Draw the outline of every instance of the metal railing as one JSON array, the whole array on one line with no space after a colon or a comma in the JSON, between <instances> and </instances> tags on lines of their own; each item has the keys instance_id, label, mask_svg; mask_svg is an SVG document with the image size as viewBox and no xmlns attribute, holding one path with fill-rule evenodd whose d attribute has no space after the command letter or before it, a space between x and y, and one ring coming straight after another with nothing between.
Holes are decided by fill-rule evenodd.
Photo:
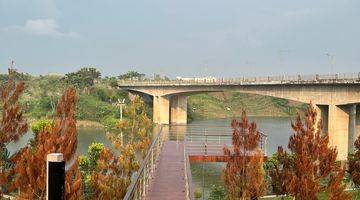
<instances>
[{"instance_id":1,"label":"metal railing","mask_svg":"<svg viewBox=\"0 0 360 200\"><path fill-rule=\"evenodd\" d=\"M194 192L193 188L194 188L192 179L192 175L191 170L189 157L187 153L186 148L184 148L184 166L185 184L186 196L186 200L193 200L194 198Z\"/></svg>"},{"instance_id":2,"label":"metal railing","mask_svg":"<svg viewBox=\"0 0 360 200\"><path fill-rule=\"evenodd\" d=\"M218 156L223 155L223 149L225 145L231 148L232 146L232 134L187 134L185 137L185 146L187 155L205 156L210 155ZM267 142L267 135L264 135L266 134L260 132L261 139L260 141L259 148L260 148L266 157L267 154L266 150Z\"/></svg>"},{"instance_id":3,"label":"metal railing","mask_svg":"<svg viewBox=\"0 0 360 200\"><path fill-rule=\"evenodd\" d=\"M208 80L206 79L197 79L195 78L183 80L145 80L136 81L132 80L121 80L118 82L119 86L127 87L128 86L171 86L194 85L242 85L265 84L312 84L316 83L320 84L343 83L360 83L360 71L359 73L337 74L327 74L319 75L321 74L307 75L290 75L274 76L252 77L230 78L212 78Z\"/></svg>"},{"instance_id":4,"label":"metal railing","mask_svg":"<svg viewBox=\"0 0 360 200\"><path fill-rule=\"evenodd\" d=\"M124 198L124 200L141 200L145 199L148 191L149 190L150 182L154 175L157 160L160 154L161 149L163 145L163 140L162 127L160 127L160 129L156 137L153 141L148 151L146 156L141 165L139 170L136 175L135 179L134 179L129 187L127 192Z\"/></svg>"}]
</instances>

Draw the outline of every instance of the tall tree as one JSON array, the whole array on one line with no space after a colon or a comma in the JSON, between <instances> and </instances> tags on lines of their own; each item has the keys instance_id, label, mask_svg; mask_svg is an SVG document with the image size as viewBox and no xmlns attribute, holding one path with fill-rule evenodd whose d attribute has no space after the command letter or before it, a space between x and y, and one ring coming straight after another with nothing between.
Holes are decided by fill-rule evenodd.
<instances>
[{"instance_id":1,"label":"tall tree","mask_svg":"<svg viewBox=\"0 0 360 200\"><path fill-rule=\"evenodd\" d=\"M312 104L310 104L305 117L304 123L302 122L300 114L292 124L292 128L294 133L290 138L288 146L292 157L285 162L289 162L290 169L287 169L284 179L283 185L286 185L286 192L298 199L308 199L306 200L318 199L318 193L327 191L331 200L340 198L346 200L352 197L344 192L345 187L340 183L343 177L344 169L336 164L337 151L336 148L329 147L329 139L327 133L326 135L322 134L322 123L317 116L318 114ZM278 155L282 155L282 151L278 151ZM323 186L322 183L326 183Z\"/></svg>"},{"instance_id":2,"label":"tall tree","mask_svg":"<svg viewBox=\"0 0 360 200\"><path fill-rule=\"evenodd\" d=\"M79 71L66 74L64 78L63 78L65 82L76 88L81 90L88 89L94 85L96 79L100 78L101 77L101 73L95 68L81 68Z\"/></svg>"},{"instance_id":3,"label":"tall tree","mask_svg":"<svg viewBox=\"0 0 360 200\"><path fill-rule=\"evenodd\" d=\"M124 74L119 75L118 78L121 80L142 80L145 76L145 74L137 72L138 71L130 71Z\"/></svg>"},{"instance_id":4,"label":"tall tree","mask_svg":"<svg viewBox=\"0 0 360 200\"><path fill-rule=\"evenodd\" d=\"M10 161L10 157L9 153L6 148L6 145L11 142L16 141L24 134L27 132L28 127L26 119L23 116L20 105L18 101L20 96L23 92L25 87L23 81L15 85L14 78L14 72L10 68L8 78L5 84L2 83L0 87L0 99L2 110L0 121L0 195L5 188L3 186L7 185L9 180L8 173L12 165Z\"/></svg>"},{"instance_id":5,"label":"tall tree","mask_svg":"<svg viewBox=\"0 0 360 200\"><path fill-rule=\"evenodd\" d=\"M12 185L12 190L19 190L19 199L41 199L45 198L46 192L46 155L52 153L63 153L64 159L67 163L75 159L75 163L66 174L66 195L67 199L79 199L82 195L81 176L77 166L77 160L75 157L75 153L77 146L77 136L75 115L76 105L76 91L73 89L68 89L57 104L56 115L53 126L46 126L37 134L35 139L36 141L33 149L27 146L17 153L12 160L16 164L13 175L14 177L14 182Z\"/></svg>"},{"instance_id":6,"label":"tall tree","mask_svg":"<svg viewBox=\"0 0 360 200\"><path fill-rule=\"evenodd\" d=\"M263 152L259 149L261 137L255 122L249 123L245 112L243 112L241 121L233 120L231 125L233 129L232 144L232 150L224 146L224 155L229 157L229 159L224 170L223 176L229 199L233 200L244 199L257 199L266 192L266 186L264 178L263 161Z\"/></svg>"}]
</instances>

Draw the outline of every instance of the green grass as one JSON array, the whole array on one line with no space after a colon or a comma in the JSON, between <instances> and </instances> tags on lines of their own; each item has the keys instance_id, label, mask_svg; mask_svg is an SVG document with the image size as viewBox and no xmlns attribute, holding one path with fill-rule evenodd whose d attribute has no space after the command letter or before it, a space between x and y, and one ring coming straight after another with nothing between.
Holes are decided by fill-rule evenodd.
<instances>
[{"instance_id":1,"label":"green grass","mask_svg":"<svg viewBox=\"0 0 360 200\"><path fill-rule=\"evenodd\" d=\"M280 99L272 97L251 94L247 94L236 92L221 92L215 93L201 94L190 96L188 101L189 103L189 109L193 110L191 118L196 119L227 118L241 115L242 110L245 110L249 116L294 116L299 110L300 114L304 108L304 104L302 103L290 101L284 99ZM230 110L225 109L229 106Z\"/></svg>"},{"instance_id":2,"label":"green grass","mask_svg":"<svg viewBox=\"0 0 360 200\"><path fill-rule=\"evenodd\" d=\"M352 194L352 199L355 200L360 200L360 191L358 190L349 190L351 191L346 191ZM326 193L322 193L318 195L318 200L327 200L328 198L327 199L327 195ZM273 197L269 198L262 198L260 199L269 200L282 200L281 197ZM284 200L291 200L294 198L290 197L285 197Z\"/></svg>"}]
</instances>

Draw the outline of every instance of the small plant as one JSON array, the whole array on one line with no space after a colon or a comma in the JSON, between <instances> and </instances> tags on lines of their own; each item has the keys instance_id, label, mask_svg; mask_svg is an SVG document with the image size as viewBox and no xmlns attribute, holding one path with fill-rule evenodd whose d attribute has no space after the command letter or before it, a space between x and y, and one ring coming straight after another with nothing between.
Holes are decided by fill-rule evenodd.
<instances>
[{"instance_id":1,"label":"small plant","mask_svg":"<svg viewBox=\"0 0 360 200\"><path fill-rule=\"evenodd\" d=\"M198 189L197 188L194 192L194 195L195 199L200 199L202 196L202 192Z\"/></svg>"},{"instance_id":2,"label":"small plant","mask_svg":"<svg viewBox=\"0 0 360 200\"><path fill-rule=\"evenodd\" d=\"M210 193L209 200L224 200L226 197L226 193L225 188L219 185L212 185Z\"/></svg>"}]
</instances>

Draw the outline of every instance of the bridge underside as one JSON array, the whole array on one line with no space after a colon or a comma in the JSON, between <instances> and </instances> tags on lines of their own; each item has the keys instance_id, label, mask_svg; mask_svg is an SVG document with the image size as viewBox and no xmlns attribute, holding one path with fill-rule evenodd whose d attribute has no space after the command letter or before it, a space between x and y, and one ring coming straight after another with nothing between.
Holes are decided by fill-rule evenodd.
<instances>
[{"instance_id":1,"label":"bridge underside","mask_svg":"<svg viewBox=\"0 0 360 200\"><path fill-rule=\"evenodd\" d=\"M324 132L329 134L330 145L337 147L339 160L343 160L347 159L348 152L352 152L354 148L354 142L360 132L360 100L360 88L358 84L350 85L342 84L344 85L293 85L257 85L237 86L235 85L223 86L144 86L124 89L139 92L153 96L153 121L158 124L186 124L187 120L187 96L194 93L209 92L216 92L228 90L235 90L240 92L275 97L302 102L307 103L311 102L317 106L323 122Z\"/></svg>"}]
</instances>

